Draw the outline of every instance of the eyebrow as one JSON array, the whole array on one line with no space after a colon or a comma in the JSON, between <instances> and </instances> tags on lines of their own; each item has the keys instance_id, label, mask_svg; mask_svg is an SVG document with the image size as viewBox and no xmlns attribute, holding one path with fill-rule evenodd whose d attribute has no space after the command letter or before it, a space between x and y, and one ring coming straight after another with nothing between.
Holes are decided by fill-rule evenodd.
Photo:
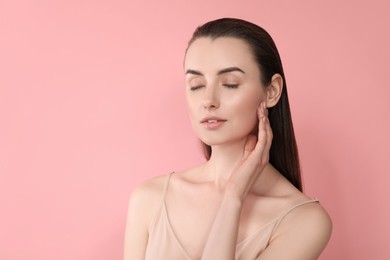
<instances>
[{"instance_id":1,"label":"eyebrow","mask_svg":"<svg viewBox=\"0 0 390 260\"><path fill-rule=\"evenodd\" d=\"M225 74L226 73L233 72L237 71L242 73L245 74L245 72L241 69L237 67L227 67L229 68L225 68L219 71L218 71L217 75ZM189 69L187 70L186 70L185 74L190 74L203 76L203 75L200 71Z\"/></svg>"}]
</instances>

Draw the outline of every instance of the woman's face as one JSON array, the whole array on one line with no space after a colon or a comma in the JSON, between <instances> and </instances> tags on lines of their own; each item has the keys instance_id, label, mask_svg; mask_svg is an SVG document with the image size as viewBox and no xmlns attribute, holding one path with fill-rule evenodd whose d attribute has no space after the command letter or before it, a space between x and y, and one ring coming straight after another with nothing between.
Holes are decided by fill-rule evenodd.
<instances>
[{"instance_id":1,"label":"woman's face","mask_svg":"<svg viewBox=\"0 0 390 260\"><path fill-rule=\"evenodd\" d=\"M186 95L190 118L194 131L203 142L212 146L241 141L252 131L257 124L257 109L262 101L266 99L265 89L260 80L261 75L248 44L242 40L230 37L211 38L203 37L195 40L188 48L185 59Z\"/></svg>"}]
</instances>

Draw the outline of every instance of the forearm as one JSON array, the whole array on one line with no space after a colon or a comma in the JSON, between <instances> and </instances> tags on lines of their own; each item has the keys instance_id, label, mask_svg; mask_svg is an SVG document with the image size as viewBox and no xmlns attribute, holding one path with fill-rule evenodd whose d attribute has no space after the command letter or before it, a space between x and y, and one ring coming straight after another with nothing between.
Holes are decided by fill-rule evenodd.
<instances>
[{"instance_id":1,"label":"forearm","mask_svg":"<svg viewBox=\"0 0 390 260\"><path fill-rule=\"evenodd\" d=\"M234 196L229 194L225 194L220 206L219 210L215 218L206 243L202 256L202 260L209 260L222 259L226 260L235 259L235 255L241 211L242 207L242 201Z\"/></svg>"}]
</instances>

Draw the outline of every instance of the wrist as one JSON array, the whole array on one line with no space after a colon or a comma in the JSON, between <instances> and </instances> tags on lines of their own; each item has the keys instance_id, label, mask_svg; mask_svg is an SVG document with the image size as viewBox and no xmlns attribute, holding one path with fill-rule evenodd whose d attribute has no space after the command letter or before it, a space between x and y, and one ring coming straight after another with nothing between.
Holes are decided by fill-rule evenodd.
<instances>
[{"instance_id":1,"label":"wrist","mask_svg":"<svg viewBox=\"0 0 390 260\"><path fill-rule=\"evenodd\" d=\"M244 196L237 194L237 193L230 190L226 190L224 194L223 201L223 203L228 203L233 205L237 207L241 207L243 203L244 199Z\"/></svg>"}]
</instances>

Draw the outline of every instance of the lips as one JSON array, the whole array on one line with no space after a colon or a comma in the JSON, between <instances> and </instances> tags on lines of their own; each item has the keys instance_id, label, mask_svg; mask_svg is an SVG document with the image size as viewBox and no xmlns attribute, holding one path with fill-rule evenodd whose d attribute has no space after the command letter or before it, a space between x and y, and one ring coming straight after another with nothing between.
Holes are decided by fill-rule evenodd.
<instances>
[{"instance_id":1,"label":"lips","mask_svg":"<svg viewBox=\"0 0 390 260\"><path fill-rule=\"evenodd\" d=\"M207 123L205 122L211 123L220 122L224 122L228 120L226 120L218 117L212 116L210 117L206 117L201 120L201 123Z\"/></svg>"},{"instance_id":2,"label":"lips","mask_svg":"<svg viewBox=\"0 0 390 260\"><path fill-rule=\"evenodd\" d=\"M212 116L210 117L206 117L201 120L202 125L206 128L212 130L212 129L216 129L222 126L222 125L228 120L224 119L218 117Z\"/></svg>"}]
</instances>

